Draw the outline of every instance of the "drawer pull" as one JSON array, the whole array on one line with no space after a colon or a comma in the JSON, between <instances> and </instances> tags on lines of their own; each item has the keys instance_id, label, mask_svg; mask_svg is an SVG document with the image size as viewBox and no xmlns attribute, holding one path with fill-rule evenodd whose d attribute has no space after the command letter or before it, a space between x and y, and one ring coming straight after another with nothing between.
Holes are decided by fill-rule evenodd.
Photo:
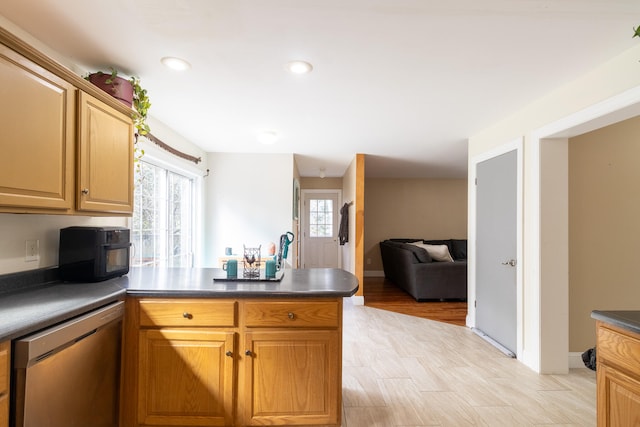
<instances>
[{"instance_id":1,"label":"drawer pull","mask_svg":"<svg viewBox=\"0 0 640 427\"><path fill-rule=\"evenodd\" d=\"M192 319L193 317L193 315L192 314L187 312L183 312L182 316L184 317L182 318L188 319Z\"/></svg>"},{"instance_id":2,"label":"drawer pull","mask_svg":"<svg viewBox=\"0 0 640 427\"><path fill-rule=\"evenodd\" d=\"M289 312L288 314L288 318L292 320L296 319L295 318L295 314L293 312Z\"/></svg>"},{"instance_id":3,"label":"drawer pull","mask_svg":"<svg viewBox=\"0 0 640 427\"><path fill-rule=\"evenodd\" d=\"M232 357L233 355L233 353L231 351L227 351L225 354L227 355L225 356Z\"/></svg>"},{"instance_id":4,"label":"drawer pull","mask_svg":"<svg viewBox=\"0 0 640 427\"><path fill-rule=\"evenodd\" d=\"M251 355L252 357L252 353L251 350L245 350L245 355L250 357Z\"/></svg>"}]
</instances>

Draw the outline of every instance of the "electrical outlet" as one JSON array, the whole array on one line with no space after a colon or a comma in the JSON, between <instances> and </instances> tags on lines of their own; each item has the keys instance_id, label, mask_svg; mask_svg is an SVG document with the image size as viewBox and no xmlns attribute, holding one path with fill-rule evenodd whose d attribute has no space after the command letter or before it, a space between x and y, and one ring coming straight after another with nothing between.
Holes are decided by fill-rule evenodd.
<instances>
[{"instance_id":1,"label":"electrical outlet","mask_svg":"<svg viewBox=\"0 0 640 427\"><path fill-rule=\"evenodd\" d=\"M371 262L371 258L367 258L366 261L367 265L370 265L372 261Z\"/></svg>"},{"instance_id":2,"label":"electrical outlet","mask_svg":"<svg viewBox=\"0 0 640 427\"><path fill-rule=\"evenodd\" d=\"M25 262L39 261L39 240L26 240L25 247Z\"/></svg>"}]
</instances>

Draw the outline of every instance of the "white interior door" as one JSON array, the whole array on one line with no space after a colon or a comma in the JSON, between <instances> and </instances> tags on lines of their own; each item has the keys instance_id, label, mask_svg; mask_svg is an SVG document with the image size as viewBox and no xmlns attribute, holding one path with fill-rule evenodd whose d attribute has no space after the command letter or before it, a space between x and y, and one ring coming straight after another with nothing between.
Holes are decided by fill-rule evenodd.
<instances>
[{"instance_id":1,"label":"white interior door","mask_svg":"<svg viewBox=\"0 0 640 427\"><path fill-rule=\"evenodd\" d=\"M302 268L339 268L338 228L339 200L339 194L336 190L323 192L303 192L303 217L301 222L303 227L302 250Z\"/></svg>"},{"instance_id":2,"label":"white interior door","mask_svg":"<svg viewBox=\"0 0 640 427\"><path fill-rule=\"evenodd\" d=\"M476 172L477 182L476 193L477 197L476 254L476 328L516 355L517 341L517 276L516 272L517 256L517 151L513 150L477 164Z\"/></svg>"}]
</instances>

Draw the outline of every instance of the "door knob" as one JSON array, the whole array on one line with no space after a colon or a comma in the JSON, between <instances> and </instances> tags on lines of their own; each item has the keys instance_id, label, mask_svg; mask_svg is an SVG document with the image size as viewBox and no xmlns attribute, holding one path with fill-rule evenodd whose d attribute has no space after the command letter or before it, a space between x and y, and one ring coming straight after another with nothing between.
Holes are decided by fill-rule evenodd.
<instances>
[{"instance_id":1,"label":"door knob","mask_svg":"<svg viewBox=\"0 0 640 427\"><path fill-rule=\"evenodd\" d=\"M512 259L511 260L500 263L503 265L508 265L513 267L516 266L516 260Z\"/></svg>"}]
</instances>

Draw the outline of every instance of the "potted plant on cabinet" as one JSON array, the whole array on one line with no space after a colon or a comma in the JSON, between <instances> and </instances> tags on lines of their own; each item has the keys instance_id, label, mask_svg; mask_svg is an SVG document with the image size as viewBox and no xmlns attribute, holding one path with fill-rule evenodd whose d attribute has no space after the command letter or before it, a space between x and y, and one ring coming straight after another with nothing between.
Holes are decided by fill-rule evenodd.
<instances>
[{"instance_id":1,"label":"potted plant on cabinet","mask_svg":"<svg viewBox=\"0 0 640 427\"><path fill-rule=\"evenodd\" d=\"M150 132L149 126L146 122L149 109L151 105L146 89L143 89L140 84L140 79L136 76L126 79L119 77L117 69L111 68L111 73L105 73L100 71L86 75L84 78L101 89L135 110L132 115L133 124L136 129L134 144L134 161L137 162L144 155L144 151L137 146L138 137L146 135Z\"/></svg>"},{"instance_id":2,"label":"potted plant on cabinet","mask_svg":"<svg viewBox=\"0 0 640 427\"><path fill-rule=\"evenodd\" d=\"M151 105L146 89L141 87L139 78L135 76L128 79L128 80L118 76L118 71L111 67L111 72L107 73L100 71L89 74L84 78L112 96L134 109L132 117L134 125L136 129L136 141L138 136L145 135L150 132L149 126L146 122L149 109Z\"/></svg>"}]
</instances>

